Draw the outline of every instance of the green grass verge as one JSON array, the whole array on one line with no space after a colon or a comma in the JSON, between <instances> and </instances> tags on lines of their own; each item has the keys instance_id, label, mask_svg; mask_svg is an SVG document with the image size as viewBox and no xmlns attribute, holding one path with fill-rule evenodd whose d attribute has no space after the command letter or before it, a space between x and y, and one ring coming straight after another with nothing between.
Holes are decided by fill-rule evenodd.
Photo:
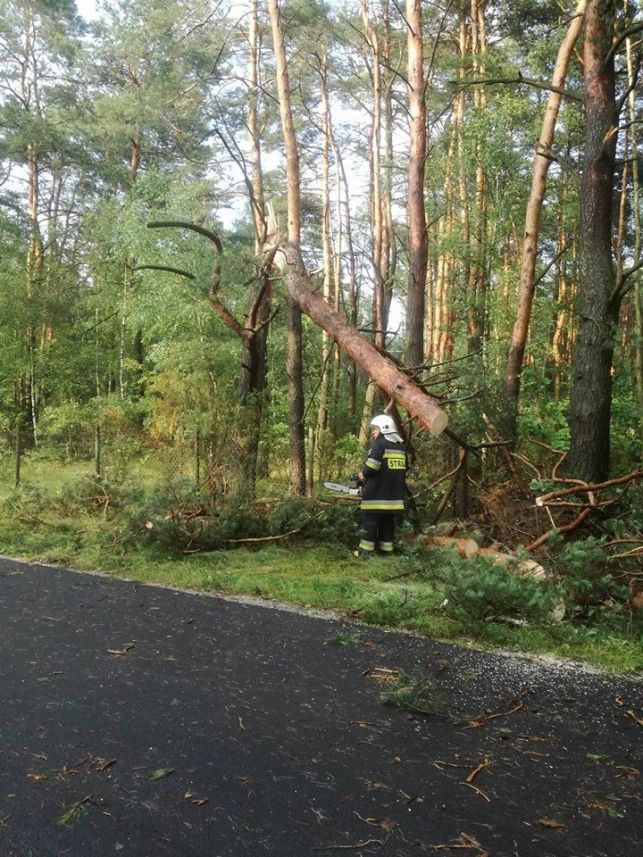
<instances>
[{"instance_id":1,"label":"green grass verge","mask_svg":"<svg viewBox=\"0 0 643 857\"><path fill-rule=\"evenodd\" d=\"M439 583L408 572L412 567L406 557L376 558L368 562L357 560L345 547L333 545L277 545L190 555L181 558L155 557L142 547L126 548L112 541L100 521L91 516L66 519L25 516L18 521L0 521L0 552L15 557L78 569L101 571L124 578L202 592L255 596L310 608L339 610L351 618L380 627L410 630L432 638L462 644L580 660L612 672L629 673L643 670L643 647L638 634L624 621L595 624L590 628L569 624L515 627L491 622L471 623L449 617L440 606L444 596Z\"/></svg>"}]
</instances>

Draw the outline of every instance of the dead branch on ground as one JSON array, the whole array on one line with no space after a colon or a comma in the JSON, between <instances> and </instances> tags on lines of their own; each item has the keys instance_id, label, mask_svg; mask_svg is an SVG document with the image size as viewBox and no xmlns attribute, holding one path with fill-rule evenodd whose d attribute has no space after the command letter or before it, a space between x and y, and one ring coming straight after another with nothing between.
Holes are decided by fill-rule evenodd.
<instances>
[{"instance_id":1,"label":"dead branch on ground","mask_svg":"<svg viewBox=\"0 0 643 857\"><path fill-rule=\"evenodd\" d=\"M283 539L300 532L310 523L320 517L323 513L323 510L307 520L299 527L284 533L272 536L256 537L251 537L231 540L233 539L224 540L228 544L256 543L274 541Z\"/></svg>"}]
</instances>

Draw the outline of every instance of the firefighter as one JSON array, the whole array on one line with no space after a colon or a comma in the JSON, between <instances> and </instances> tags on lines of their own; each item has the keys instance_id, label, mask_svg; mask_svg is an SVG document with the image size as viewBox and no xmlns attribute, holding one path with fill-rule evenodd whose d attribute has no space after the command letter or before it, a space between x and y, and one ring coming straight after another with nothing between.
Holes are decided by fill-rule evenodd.
<instances>
[{"instance_id":1,"label":"firefighter","mask_svg":"<svg viewBox=\"0 0 643 857\"><path fill-rule=\"evenodd\" d=\"M405 509L407 457L405 446L392 418L385 413L374 417L370 424L372 439L365 464L358 476L362 489L360 508L360 528L361 538L356 556L367 558L373 556L377 548L383 555L391 555L394 550L395 528L395 515Z\"/></svg>"}]
</instances>

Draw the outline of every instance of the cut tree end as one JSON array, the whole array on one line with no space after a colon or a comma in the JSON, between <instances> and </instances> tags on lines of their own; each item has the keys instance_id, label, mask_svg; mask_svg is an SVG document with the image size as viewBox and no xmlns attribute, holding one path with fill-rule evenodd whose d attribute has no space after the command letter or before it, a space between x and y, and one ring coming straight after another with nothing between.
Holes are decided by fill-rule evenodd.
<instances>
[{"instance_id":1,"label":"cut tree end","mask_svg":"<svg viewBox=\"0 0 643 857\"><path fill-rule=\"evenodd\" d=\"M448 416L443 412L441 411L433 417L430 424L428 426L429 430L432 435L439 435L448 427Z\"/></svg>"}]
</instances>

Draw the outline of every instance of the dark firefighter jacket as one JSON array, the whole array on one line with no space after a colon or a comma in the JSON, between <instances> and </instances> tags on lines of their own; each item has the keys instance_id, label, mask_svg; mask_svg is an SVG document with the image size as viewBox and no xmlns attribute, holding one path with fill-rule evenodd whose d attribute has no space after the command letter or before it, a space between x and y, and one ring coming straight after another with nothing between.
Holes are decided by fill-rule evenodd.
<instances>
[{"instance_id":1,"label":"dark firefighter jacket","mask_svg":"<svg viewBox=\"0 0 643 857\"><path fill-rule=\"evenodd\" d=\"M365 481L363 485L360 508L364 511L379 512L395 512L403 510L406 493L406 482L407 456L404 446L400 443L391 442L381 435L373 443L369 449L368 456L362 471Z\"/></svg>"}]
</instances>

